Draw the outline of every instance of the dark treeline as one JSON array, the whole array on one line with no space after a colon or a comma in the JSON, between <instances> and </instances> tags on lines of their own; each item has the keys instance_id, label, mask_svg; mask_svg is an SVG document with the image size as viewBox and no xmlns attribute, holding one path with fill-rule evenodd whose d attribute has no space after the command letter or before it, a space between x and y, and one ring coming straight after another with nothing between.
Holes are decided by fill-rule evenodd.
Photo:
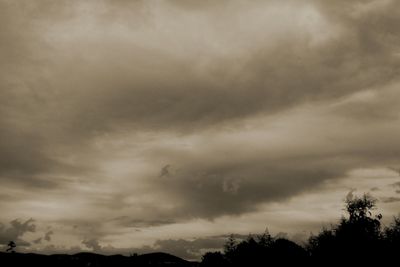
<instances>
[{"instance_id":1,"label":"dark treeline","mask_svg":"<svg viewBox=\"0 0 400 267\"><path fill-rule=\"evenodd\" d=\"M207 252L202 259L201 266L269 266L294 265L299 266L308 265L319 266L351 264L357 266L365 265L369 266L373 265L398 266L400 251L400 217L395 218L390 226L383 227L381 222L382 214L373 215L376 205L376 200L368 195L345 200L348 217L342 217L338 224L321 230L317 235L312 235L303 247L289 240L282 238L274 238L268 233L255 236L249 236L246 240L236 241L233 234L225 244L224 252Z\"/></svg>"}]
</instances>

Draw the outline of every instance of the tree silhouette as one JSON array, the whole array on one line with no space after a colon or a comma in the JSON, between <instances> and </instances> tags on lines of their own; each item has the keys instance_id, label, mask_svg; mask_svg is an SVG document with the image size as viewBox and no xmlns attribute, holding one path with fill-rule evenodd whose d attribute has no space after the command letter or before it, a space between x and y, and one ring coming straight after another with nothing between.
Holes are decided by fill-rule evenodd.
<instances>
[{"instance_id":1,"label":"tree silhouette","mask_svg":"<svg viewBox=\"0 0 400 267\"><path fill-rule=\"evenodd\" d=\"M394 257L392 256L394 255L398 255L400 250L400 217L395 217L394 220L390 226L386 228L384 232L385 246L386 258Z\"/></svg>"},{"instance_id":2,"label":"tree silhouette","mask_svg":"<svg viewBox=\"0 0 400 267\"><path fill-rule=\"evenodd\" d=\"M376 209L376 199L367 194L365 194L361 197L349 198L345 201L346 205L346 209L349 214L349 221L365 220L372 217L372 210ZM382 215L378 215L379 219L380 221L381 216Z\"/></svg>"},{"instance_id":3,"label":"tree silhouette","mask_svg":"<svg viewBox=\"0 0 400 267\"><path fill-rule=\"evenodd\" d=\"M348 218L342 217L339 224L329 229L324 229L316 236L310 237L309 241L308 248L314 260L322 263L328 258L339 261L346 258L348 262L360 264L373 261L378 261L383 249L381 226L381 214L374 216L372 212L376 207L376 199L366 194L361 197L356 197L346 200L345 207L348 214Z\"/></svg>"},{"instance_id":4,"label":"tree silhouette","mask_svg":"<svg viewBox=\"0 0 400 267\"><path fill-rule=\"evenodd\" d=\"M384 234L387 241L394 244L400 245L400 217L395 217L393 222L390 226L385 229L385 233Z\"/></svg>"},{"instance_id":5,"label":"tree silhouette","mask_svg":"<svg viewBox=\"0 0 400 267\"><path fill-rule=\"evenodd\" d=\"M5 251L8 252L15 253L15 250L14 250L16 246L16 243L14 241L10 241L7 246L8 246L7 250Z\"/></svg>"},{"instance_id":6,"label":"tree silhouette","mask_svg":"<svg viewBox=\"0 0 400 267\"><path fill-rule=\"evenodd\" d=\"M266 228L265 232L262 234L257 236L257 239L259 244L264 247L268 247L272 244L274 240L270 234L268 230L268 228Z\"/></svg>"},{"instance_id":7,"label":"tree silhouette","mask_svg":"<svg viewBox=\"0 0 400 267\"><path fill-rule=\"evenodd\" d=\"M236 250L237 244L237 242L233 234L231 234L228 239L224 246L224 252L225 256L229 262L233 260L233 256Z\"/></svg>"}]
</instances>

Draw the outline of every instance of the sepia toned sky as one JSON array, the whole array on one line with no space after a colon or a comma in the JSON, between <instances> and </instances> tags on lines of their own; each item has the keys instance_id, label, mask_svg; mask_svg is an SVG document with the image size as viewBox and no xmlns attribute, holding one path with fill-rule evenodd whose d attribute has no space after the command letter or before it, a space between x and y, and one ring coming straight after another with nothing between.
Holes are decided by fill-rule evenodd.
<instances>
[{"instance_id":1,"label":"sepia toned sky","mask_svg":"<svg viewBox=\"0 0 400 267\"><path fill-rule=\"evenodd\" d=\"M21 251L53 253L87 250L102 253L120 253L166 251L188 259L196 259L206 250L219 249L229 234L244 235L263 232L267 227L272 235L286 236L300 243L324 226L334 223L343 215L343 199L368 192L377 199L386 225L400 210L400 3L395 0L349 0L327 1L318 0L254 1L110 1L0 0L0 244L15 240Z\"/></svg>"}]
</instances>

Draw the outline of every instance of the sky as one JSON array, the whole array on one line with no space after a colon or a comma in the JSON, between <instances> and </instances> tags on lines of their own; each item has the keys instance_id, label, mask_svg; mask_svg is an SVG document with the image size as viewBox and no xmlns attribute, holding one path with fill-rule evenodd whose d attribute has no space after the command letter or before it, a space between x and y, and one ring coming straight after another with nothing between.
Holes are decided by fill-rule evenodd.
<instances>
[{"instance_id":1,"label":"sky","mask_svg":"<svg viewBox=\"0 0 400 267\"><path fill-rule=\"evenodd\" d=\"M377 199L378 212L383 214L383 223L387 226L400 209L400 27L400 0L379 0L193 1L110 1L0 0L0 244L15 240L19 251L46 253L72 253L83 250L106 254L163 251L189 259L198 259L204 251L220 249L229 234L235 233L238 237L269 231L273 236L284 236L302 244L310 234L337 221L345 214L343 200L367 192Z\"/></svg>"}]
</instances>

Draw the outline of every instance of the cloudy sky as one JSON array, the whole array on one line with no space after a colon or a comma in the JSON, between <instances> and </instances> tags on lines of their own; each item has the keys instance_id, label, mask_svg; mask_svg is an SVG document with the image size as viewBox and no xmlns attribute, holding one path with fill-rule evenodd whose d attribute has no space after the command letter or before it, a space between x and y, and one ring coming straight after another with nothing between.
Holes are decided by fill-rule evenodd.
<instances>
[{"instance_id":1,"label":"cloudy sky","mask_svg":"<svg viewBox=\"0 0 400 267\"><path fill-rule=\"evenodd\" d=\"M400 211L400 30L400 1L392 0L180 1L94 1L0 0L0 243L15 240L21 251L60 252L87 250L103 253L123 253L162 250L187 258L196 258L207 249L219 249L229 233L241 235L263 232L267 226L272 235L285 235L300 243L312 232L337 221L343 213L343 200L348 196L369 192L379 200L378 205L386 224Z\"/></svg>"}]
</instances>

